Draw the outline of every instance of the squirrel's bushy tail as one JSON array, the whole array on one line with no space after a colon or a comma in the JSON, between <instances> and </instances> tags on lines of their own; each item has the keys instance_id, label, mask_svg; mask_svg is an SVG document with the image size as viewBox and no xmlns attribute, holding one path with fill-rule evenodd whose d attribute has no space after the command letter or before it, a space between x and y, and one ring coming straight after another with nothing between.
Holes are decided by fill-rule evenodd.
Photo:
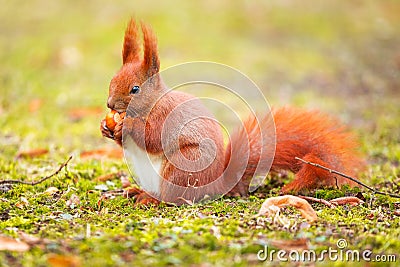
<instances>
[{"instance_id":1,"label":"squirrel's bushy tail","mask_svg":"<svg viewBox=\"0 0 400 267\"><path fill-rule=\"evenodd\" d=\"M324 186L339 186L345 184L356 185L351 181L322 169L301 162L294 157L298 157L347 174L353 177L365 164L358 149L359 145L354 134L348 131L345 126L333 118L317 111L307 111L295 108L286 107L272 110L273 119L275 123L276 137L276 145L275 154L271 160L272 145L261 141L273 142L274 138L261 136L265 134L270 136L273 131L269 122L270 114L263 118L258 127L256 118L253 116L244 121L244 127L233 134L226 153L226 166L232 155L249 153L249 160L241 180L231 191L231 195L246 195L251 178L260 174L256 169L257 163L261 163L261 169L265 169L272 160L271 172L276 172L282 170L288 170L295 173L295 177L293 181L283 187L282 192L287 193L297 193L304 189L312 189ZM249 152L244 151L242 147L235 145L249 142ZM262 149L268 153L260 155Z\"/></svg>"}]
</instances>

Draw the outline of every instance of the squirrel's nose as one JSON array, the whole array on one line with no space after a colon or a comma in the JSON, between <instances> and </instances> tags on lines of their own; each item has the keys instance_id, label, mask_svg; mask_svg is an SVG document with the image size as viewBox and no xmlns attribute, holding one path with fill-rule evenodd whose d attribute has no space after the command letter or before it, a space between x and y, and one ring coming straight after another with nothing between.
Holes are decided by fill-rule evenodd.
<instances>
[{"instance_id":1,"label":"squirrel's nose","mask_svg":"<svg viewBox=\"0 0 400 267\"><path fill-rule=\"evenodd\" d=\"M114 104L111 97L109 97L107 101L107 106L108 108L113 109L114 108Z\"/></svg>"}]
</instances>

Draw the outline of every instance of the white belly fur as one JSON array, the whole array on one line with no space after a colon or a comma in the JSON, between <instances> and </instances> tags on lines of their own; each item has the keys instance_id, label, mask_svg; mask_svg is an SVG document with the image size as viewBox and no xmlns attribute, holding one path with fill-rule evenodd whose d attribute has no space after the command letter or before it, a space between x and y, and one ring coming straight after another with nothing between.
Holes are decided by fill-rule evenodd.
<instances>
[{"instance_id":1,"label":"white belly fur","mask_svg":"<svg viewBox=\"0 0 400 267\"><path fill-rule=\"evenodd\" d=\"M136 181L139 185L143 189L147 192L152 194L156 196L160 196L160 183L162 178L159 174L161 171L162 157L149 154L145 151L138 147L131 137L127 135L124 141L124 151L125 159L130 169L133 166L136 177Z\"/></svg>"}]
</instances>

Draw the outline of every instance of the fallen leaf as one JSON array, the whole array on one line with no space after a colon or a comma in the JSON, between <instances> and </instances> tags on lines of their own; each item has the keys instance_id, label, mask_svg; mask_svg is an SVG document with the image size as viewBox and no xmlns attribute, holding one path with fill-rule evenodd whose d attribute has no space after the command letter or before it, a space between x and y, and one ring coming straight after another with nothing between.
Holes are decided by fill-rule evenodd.
<instances>
[{"instance_id":1,"label":"fallen leaf","mask_svg":"<svg viewBox=\"0 0 400 267\"><path fill-rule=\"evenodd\" d=\"M81 264L80 260L77 256L67 255L61 255L53 254L48 256L47 261L51 267L76 267L81 266Z\"/></svg>"},{"instance_id":2,"label":"fallen leaf","mask_svg":"<svg viewBox=\"0 0 400 267\"><path fill-rule=\"evenodd\" d=\"M80 155L81 159L96 159L109 158L122 159L123 155L123 153L122 149L118 148L101 148L101 149L86 151L82 152Z\"/></svg>"},{"instance_id":3,"label":"fallen leaf","mask_svg":"<svg viewBox=\"0 0 400 267\"><path fill-rule=\"evenodd\" d=\"M103 112L103 108L99 107L84 107L82 108L74 108L70 110L69 109L68 115L69 119L73 121L78 121L82 119L83 118L91 116L100 116Z\"/></svg>"},{"instance_id":4,"label":"fallen leaf","mask_svg":"<svg viewBox=\"0 0 400 267\"><path fill-rule=\"evenodd\" d=\"M365 202L356 197L352 197L352 196L350 197L343 197L330 200L329 202L336 205L343 205L348 204L352 206L356 206L364 203Z\"/></svg>"},{"instance_id":5,"label":"fallen leaf","mask_svg":"<svg viewBox=\"0 0 400 267\"><path fill-rule=\"evenodd\" d=\"M273 216L276 212L276 211L283 207L290 206L297 208L301 213L304 218L311 222L316 221L318 217L315 211L307 201L301 198L295 196L289 195L282 196L272 197L265 200L261 207L257 216L264 215Z\"/></svg>"},{"instance_id":6,"label":"fallen leaf","mask_svg":"<svg viewBox=\"0 0 400 267\"><path fill-rule=\"evenodd\" d=\"M58 192L59 190L58 188L54 187L50 187L44 191L45 194L52 195Z\"/></svg>"},{"instance_id":7,"label":"fallen leaf","mask_svg":"<svg viewBox=\"0 0 400 267\"><path fill-rule=\"evenodd\" d=\"M5 251L3 250L11 251L24 252L30 249L28 244L24 242L18 241L12 238L3 236L0 236L0 251Z\"/></svg>"},{"instance_id":8,"label":"fallen leaf","mask_svg":"<svg viewBox=\"0 0 400 267\"><path fill-rule=\"evenodd\" d=\"M38 149L34 149L23 151L18 152L16 156L17 159L22 158L33 158L41 156L46 154L50 151L48 149L40 148L36 148Z\"/></svg>"}]
</instances>

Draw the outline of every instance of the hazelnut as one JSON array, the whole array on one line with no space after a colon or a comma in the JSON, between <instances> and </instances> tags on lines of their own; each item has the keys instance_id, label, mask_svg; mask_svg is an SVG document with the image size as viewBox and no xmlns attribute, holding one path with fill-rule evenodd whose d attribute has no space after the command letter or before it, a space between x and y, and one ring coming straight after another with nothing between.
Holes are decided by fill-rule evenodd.
<instances>
[{"instance_id":1,"label":"hazelnut","mask_svg":"<svg viewBox=\"0 0 400 267\"><path fill-rule=\"evenodd\" d=\"M112 110L106 115L105 121L106 119L106 125L109 130L114 131L115 127L125 116L125 112L121 113L116 112L118 111Z\"/></svg>"}]
</instances>

